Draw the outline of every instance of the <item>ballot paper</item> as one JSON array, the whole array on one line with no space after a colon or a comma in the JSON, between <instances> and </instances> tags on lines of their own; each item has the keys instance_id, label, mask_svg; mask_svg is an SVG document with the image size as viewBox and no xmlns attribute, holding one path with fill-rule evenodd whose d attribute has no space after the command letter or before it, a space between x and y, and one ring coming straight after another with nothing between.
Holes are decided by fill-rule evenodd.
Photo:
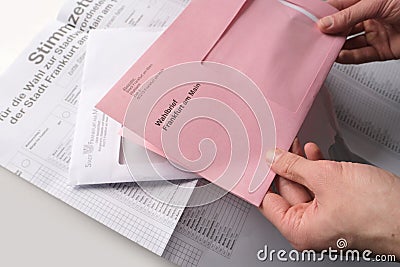
<instances>
[{"instance_id":1,"label":"ballot paper","mask_svg":"<svg viewBox=\"0 0 400 267\"><path fill-rule=\"evenodd\" d=\"M348 260L330 260L325 256L321 261L321 254L315 254L315 261L312 253L308 261L308 253L304 254L305 258L303 260L301 252L298 260L291 260L288 255L296 255L296 252L275 227L268 222L255 207L233 195L228 195L218 201L205 206L194 208L186 208L163 255L164 258L180 266L206 267L213 266L241 267L246 266L252 267L279 266L298 266L302 267L315 266L396 266L396 263L374 262L365 262L361 258L360 262ZM276 253L281 250L287 251L284 257L288 260L280 260L276 257ZM202 196L194 192L192 198L202 198ZM269 252L275 254L272 260L268 259ZM325 113L324 109L315 109ZM337 246L331 248L337 251Z\"/></svg>"},{"instance_id":2,"label":"ballot paper","mask_svg":"<svg viewBox=\"0 0 400 267\"><path fill-rule=\"evenodd\" d=\"M161 180L174 180L198 178L198 175L178 170L164 158L150 151L137 144L132 143L123 152L122 145L122 138L120 134L121 124L115 121L94 107L95 105L109 89L161 34L166 27L156 28L130 28L95 30L90 32L87 48L82 84L73 144L70 168L70 184L79 185L126 182ZM130 162L129 169L124 161L124 153L135 153L135 162ZM153 161L151 165L148 161L148 157ZM111 46L108 40L114 40Z\"/></svg>"},{"instance_id":3,"label":"ballot paper","mask_svg":"<svg viewBox=\"0 0 400 267\"><path fill-rule=\"evenodd\" d=\"M53 22L38 35L16 61L0 78L1 97L0 102L0 164L14 173L135 242L159 255L163 252L191 194L188 189L195 187L195 181L189 182L182 181L176 185L167 185L151 182L141 186L124 184L107 185L75 188L68 185L68 167L70 162L71 148L81 85L82 71L86 51L85 47L88 37L86 31L95 27L159 27L156 25L168 25L185 6L187 1L142 1L112 1L97 0L99 1L68 1L60 13L58 20ZM149 197L148 193L160 196L169 201L163 202ZM179 203L181 206L172 206L168 202ZM185 186L184 192L179 185Z\"/></svg>"},{"instance_id":4,"label":"ballot paper","mask_svg":"<svg viewBox=\"0 0 400 267\"><path fill-rule=\"evenodd\" d=\"M368 162L397 174L400 175L400 75L400 60L385 62L378 62L361 65L352 65L348 66L344 65L336 64L332 70L325 84L329 89L332 95L337 116L342 133L351 151L363 158Z\"/></svg>"}]
</instances>

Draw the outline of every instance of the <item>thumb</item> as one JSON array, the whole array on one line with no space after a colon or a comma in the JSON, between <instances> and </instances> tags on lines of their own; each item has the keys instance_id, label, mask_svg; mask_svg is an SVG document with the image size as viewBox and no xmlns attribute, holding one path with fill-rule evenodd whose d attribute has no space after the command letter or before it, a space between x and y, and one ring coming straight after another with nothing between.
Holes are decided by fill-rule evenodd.
<instances>
[{"instance_id":1,"label":"thumb","mask_svg":"<svg viewBox=\"0 0 400 267\"><path fill-rule=\"evenodd\" d=\"M353 5L338 12L332 15L323 18L318 21L318 25L321 31L325 33L333 34L337 34L342 33L347 35L352 28L357 24L366 20L379 17L381 8L381 6L385 1L379 1L361 0Z\"/></svg>"},{"instance_id":2,"label":"thumb","mask_svg":"<svg viewBox=\"0 0 400 267\"><path fill-rule=\"evenodd\" d=\"M275 152L275 157L271 165L271 169L278 175L285 178L302 185L313 191L314 191L317 184L316 179L320 177L324 177L323 172L324 170L320 163L315 161L311 161L305 158L292 153L286 152L282 150L278 149ZM272 162L271 158L266 161Z\"/></svg>"}]
</instances>

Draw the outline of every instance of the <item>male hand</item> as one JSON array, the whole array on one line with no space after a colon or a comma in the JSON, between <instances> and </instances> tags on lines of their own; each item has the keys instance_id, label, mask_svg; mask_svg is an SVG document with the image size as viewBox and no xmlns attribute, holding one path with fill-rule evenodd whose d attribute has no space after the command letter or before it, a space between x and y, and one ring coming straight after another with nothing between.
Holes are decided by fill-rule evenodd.
<instances>
[{"instance_id":1,"label":"male hand","mask_svg":"<svg viewBox=\"0 0 400 267\"><path fill-rule=\"evenodd\" d=\"M400 0L328 0L328 3L341 11L330 16L321 19L318 24L321 31L328 34L353 35L363 32L366 33L347 41L343 49L338 56L337 62L347 64L357 64L375 61L380 61L396 59L400 59Z\"/></svg>"},{"instance_id":2,"label":"male hand","mask_svg":"<svg viewBox=\"0 0 400 267\"><path fill-rule=\"evenodd\" d=\"M368 249L378 254L394 254L400 260L400 178L388 172L369 165L321 160L322 154L319 148L314 144L306 144L305 149L305 155L308 159L298 155L278 150L271 168L280 176L276 182L277 192L269 191L266 195L260 210L265 217L269 219L297 250L311 249L320 250L330 247L336 248L336 241L341 238L345 238L348 242L348 248L363 250ZM296 139L292 149L293 153L303 154L300 145Z\"/></svg>"}]
</instances>

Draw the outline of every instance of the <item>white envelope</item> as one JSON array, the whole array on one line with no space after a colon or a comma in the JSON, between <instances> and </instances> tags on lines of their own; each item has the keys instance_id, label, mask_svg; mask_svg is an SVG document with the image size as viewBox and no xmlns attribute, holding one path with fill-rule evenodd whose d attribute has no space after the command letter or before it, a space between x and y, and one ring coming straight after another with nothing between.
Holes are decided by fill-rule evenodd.
<instances>
[{"instance_id":1,"label":"white envelope","mask_svg":"<svg viewBox=\"0 0 400 267\"><path fill-rule=\"evenodd\" d=\"M121 29L95 30L91 31L87 46L82 86L74 138L70 168L70 185L80 185L145 181L150 181L163 179L174 180L198 178L198 175L179 170L172 165L164 158L152 152L146 150L141 146L129 143L129 153L134 153L135 161L130 169L124 164L121 149L121 138L119 134L121 125L93 107L99 101L137 59L141 56L162 33L162 29L126 28ZM157 171L148 163L148 152L152 162Z\"/></svg>"}]
</instances>

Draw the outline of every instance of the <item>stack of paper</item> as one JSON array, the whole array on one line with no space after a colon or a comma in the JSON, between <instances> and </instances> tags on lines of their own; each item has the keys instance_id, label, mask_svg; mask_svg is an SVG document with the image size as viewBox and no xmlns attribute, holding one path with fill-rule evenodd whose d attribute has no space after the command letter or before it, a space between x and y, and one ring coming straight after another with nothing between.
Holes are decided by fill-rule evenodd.
<instances>
[{"instance_id":1,"label":"stack of paper","mask_svg":"<svg viewBox=\"0 0 400 267\"><path fill-rule=\"evenodd\" d=\"M0 143L2 147L0 158L1 165L60 199L159 255L163 253L191 195L187 188L193 188L197 182L183 180L172 185L158 184L154 182L139 186L132 184L120 184L86 187L74 187L82 177L69 176L69 168L71 164L71 151L82 157L73 158L72 162L80 161L82 170L101 165L101 168L84 177L82 184L89 184L97 176L96 184L133 181L127 172L122 172L118 162L119 144L112 147L119 139L116 125L99 112L92 110L97 99L90 99L90 90L84 90L85 86L82 81L89 36L87 31L96 28L123 27L135 27L144 29L137 31L138 37L131 43L135 48L132 52L130 61L139 57L160 31L166 28L182 11L189 1L166 0L162 1L96 1L84 3L68 1L60 12L58 20L48 25L33 41L1 78L2 97L0 101L1 113L0 125L1 131ZM123 73L123 65L106 71L115 70L114 75L108 76L111 82ZM81 123L81 118L88 128L79 132L75 132L75 125ZM175 170L176 178L181 179L194 177L185 173L181 177ZM101 163L97 155L104 152L112 158L105 157ZM162 200L149 197L148 192L162 196ZM84 139L82 146L73 146L74 141ZM143 31L150 32L149 38L143 39ZM101 97L102 90L95 92L95 98ZM143 179L155 181L143 173ZM80 110L89 110L89 114L82 114ZM79 99L84 99L83 104L78 107ZM99 56L94 49L91 57ZM94 66L93 71L99 70L99 66ZM80 137L74 140L74 136Z\"/></svg>"}]
</instances>

